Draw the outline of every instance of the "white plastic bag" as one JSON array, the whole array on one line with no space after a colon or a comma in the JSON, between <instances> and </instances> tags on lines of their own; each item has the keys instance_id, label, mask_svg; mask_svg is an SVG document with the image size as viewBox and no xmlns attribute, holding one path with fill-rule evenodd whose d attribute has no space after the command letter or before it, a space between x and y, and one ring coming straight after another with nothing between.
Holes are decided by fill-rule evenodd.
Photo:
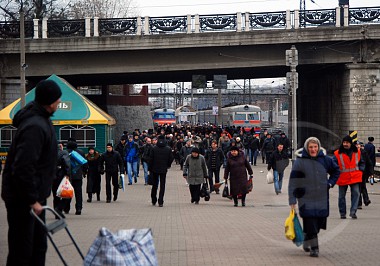
<instances>
[{"instance_id":1,"label":"white plastic bag","mask_svg":"<svg viewBox=\"0 0 380 266\"><path fill-rule=\"evenodd\" d=\"M61 182L57 190L56 195L58 197L62 198L66 198L70 199L73 198L74 193L74 189L71 184L68 178L64 177Z\"/></svg>"},{"instance_id":2,"label":"white plastic bag","mask_svg":"<svg viewBox=\"0 0 380 266\"><path fill-rule=\"evenodd\" d=\"M274 183L274 179L273 170L272 168L271 170L269 170L266 177L267 179L267 183L270 184Z\"/></svg>"}]
</instances>

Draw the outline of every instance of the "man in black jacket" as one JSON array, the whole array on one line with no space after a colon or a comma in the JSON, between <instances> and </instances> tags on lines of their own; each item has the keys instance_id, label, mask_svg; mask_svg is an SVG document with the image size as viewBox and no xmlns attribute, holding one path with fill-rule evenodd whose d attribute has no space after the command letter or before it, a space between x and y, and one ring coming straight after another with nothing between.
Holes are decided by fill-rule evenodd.
<instances>
[{"instance_id":1,"label":"man in black jacket","mask_svg":"<svg viewBox=\"0 0 380 266\"><path fill-rule=\"evenodd\" d=\"M106 183L106 202L109 203L111 202L111 180L112 178L113 192L113 200L116 201L118 196L119 184L118 178L119 178L118 174L119 170L121 174L124 173L124 168L123 161L119 153L113 150L113 146L110 142L106 146L107 151L101 155L100 162L101 172L104 173L104 165L105 163Z\"/></svg>"},{"instance_id":2,"label":"man in black jacket","mask_svg":"<svg viewBox=\"0 0 380 266\"><path fill-rule=\"evenodd\" d=\"M74 189L75 199L75 208L76 210L75 215L81 215L83 204L82 188L83 184L83 172L86 172L87 164L84 165L71 168L71 173L70 180L72 185ZM85 155L83 151L78 149L77 144L75 139L71 138L68 141L67 146L67 150L69 154L73 151L75 151L80 154L84 159ZM64 213L69 213L70 209L70 207L71 199L70 198L64 209ZM75 160L71 155L70 157L70 161Z\"/></svg>"},{"instance_id":3,"label":"man in black jacket","mask_svg":"<svg viewBox=\"0 0 380 266\"><path fill-rule=\"evenodd\" d=\"M213 140L211 144L211 148L207 150L205 156L206 163L208 170L208 177L210 189L210 192L215 191L217 195L218 193L219 195L219 189L214 189L213 174L215 177L215 183L219 183L220 181L220 169L224 162L224 156L223 152L219 147L218 149L218 144L216 140Z\"/></svg>"},{"instance_id":4,"label":"man in black jacket","mask_svg":"<svg viewBox=\"0 0 380 266\"><path fill-rule=\"evenodd\" d=\"M151 193L151 198L153 206L157 203L157 198L158 182L160 185L160 189L158 201L159 207L163 207L165 190L167 169L171 167L171 164L174 159L171 149L167 144L165 137L161 135L158 139L157 145L152 148L150 155L150 160L149 169L153 177L153 183Z\"/></svg>"},{"instance_id":5,"label":"man in black jacket","mask_svg":"<svg viewBox=\"0 0 380 266\"><path fill-rule=\"evenodd\" d=\"M45 259L47 247L46 233L43 227L30 213L30 208L45 222L45 214L42 207L51 193L52 183L56 174L57 156L57 142L55 132L50 118L57 109L62 93L57 83L51 80L44 80L37 84L35 91L35 99L15 114L13 121L13 126L17 127L17 131L9 150L2 179L2 198L5 202L9 227L8 236L8 252L7 265L45 265Z\"/></svg>"},{"instance_id":6,"label":"man in black jacket","mask_svg":"<svg viewBox=\"0 0 380 266\"><path fill-rule=\"evenodd\" d=\"M61 141L58 145L58 149L57 168L56 177L53 182L52 190L53 196L53 204L54 208L58 213L61 217L65 218L66 217L62 213L67 204L70 204L70 201L61 198L56 195L56 192L63 178L69 178L71 173L71 166L69 153L65 150L63 150L63 144Z\"/></svg>"}]
</instances>

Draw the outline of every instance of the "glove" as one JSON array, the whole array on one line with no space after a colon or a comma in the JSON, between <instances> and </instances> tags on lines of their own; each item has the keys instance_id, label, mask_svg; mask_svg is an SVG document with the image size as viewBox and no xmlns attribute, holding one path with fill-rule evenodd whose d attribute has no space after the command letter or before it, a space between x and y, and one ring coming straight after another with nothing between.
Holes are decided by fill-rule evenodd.
<instances>
[{"instance_id":1,"label":"glove","mask_svg":"<svg viewBox=\"0 0 380 266\"><path fill-rule=\"evenodd\" d=\"M83 178L86 178L86 174L83 174Z\"/></svg>"},{"instance_id":2,"label":"glove","mask_svg":"<svg viewBox=\"0 0 380 266\"><path fill-rule=\"evenodd\" d=\"M250 174L249 179L253 179L253 175L251 175Z\"/></svg>"},{"instance_id":3,"label":"glove","mask_svg":"<svg viewBox=\"0 0 380 266\"><path fill-rule=\"evenodd\" d=\"M271 170L271 166L268 165L267 169L268 171Z\"/></svg>"}]
</instances>

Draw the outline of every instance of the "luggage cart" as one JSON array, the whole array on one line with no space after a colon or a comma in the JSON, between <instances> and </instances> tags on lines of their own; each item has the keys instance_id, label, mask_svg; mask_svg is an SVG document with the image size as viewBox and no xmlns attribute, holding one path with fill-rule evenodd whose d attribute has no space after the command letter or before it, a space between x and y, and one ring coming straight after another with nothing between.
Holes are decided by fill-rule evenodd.
<instances>
[{"instance_id":1,"label":"luggage cart","mask_svg":"<svg viewBox=\"0 0 380 266\"><path fill-rule=\"evenodd\" d=\"M55 210L48 206L43 206L44 211L49 211L54 214L56 218L59 218L53 222L49 223L49 224L45 222L35 213L33 209L31 209L31 213L41 224L44 228L49 239L64 265L66 266L68 265L64 259L58 248L54 242L52 238L52 235L62 229L65 229L70 238L72 242L75 246L83 261L84 257L82 253L67 227L67 225L65 219L60 216Z\"/></svg>"}]
</instances>

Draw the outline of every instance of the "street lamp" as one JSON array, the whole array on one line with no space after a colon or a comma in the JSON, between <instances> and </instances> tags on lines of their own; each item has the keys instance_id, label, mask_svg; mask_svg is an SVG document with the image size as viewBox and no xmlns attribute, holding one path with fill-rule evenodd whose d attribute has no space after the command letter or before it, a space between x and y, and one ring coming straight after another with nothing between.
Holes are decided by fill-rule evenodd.
<instances>
[{"instance_id":1,"label":"street lamp","mask_svg":"<svg viewBox=\"0 0 380 266\"><path fill-rule=\"evenodd\" d=\"M20 18L20 46L20 82L21 108L25 106L25 100L26 88L25 90L26 84L25 77L25 73L27 66L25 62L25 35L24 18L23 3L21 0L20 4L21 4L19 12Z\"/></svg>"}]
</instances>

